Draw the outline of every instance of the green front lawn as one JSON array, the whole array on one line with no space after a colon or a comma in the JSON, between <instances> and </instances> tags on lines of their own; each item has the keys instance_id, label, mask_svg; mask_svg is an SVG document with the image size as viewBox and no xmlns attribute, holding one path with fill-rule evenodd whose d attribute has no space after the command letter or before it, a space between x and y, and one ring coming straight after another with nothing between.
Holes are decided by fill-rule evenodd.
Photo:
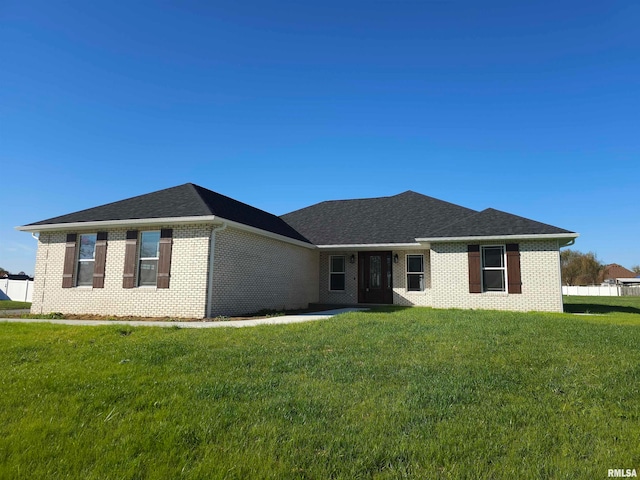
<instances>
[{"instance_id":1,"label":"green front lawn","mask_svg":"<svg viewBox=\"0 0 640 480\"><path fill-rule=\"evenodd\" d=\"M21 309L28 309L32 306L30 302L24 302L8 300L0 300L0 311L4 310Z\"/></svg>"},{"instance_id":2,"label":"green front lawn","mask_svg":"<svg viewBox=\"0 0 640 480\"><path fill-rule=\"evenodd\" d=\"M605 297L603 296L564 296L563 299L565 312L578 313L594 313L598 314L605 313L629 313L640 314L640 296Z\"/></svg>"},{"instance_id":3,"label":"green front lawn","mask_svg":"<svg viewBox=\"0 0 640 480\"><path fill-rule=\"evenodd\" d=\"M0 373L0 478L81 478L85 479L174 478L315 478L606 478L608 468L640 468L640 315L626 313L581 317L563 314L526 314L477 311L387 308L375 312L347 314L327 321L291 325L201 330L120 326L94 327L0 324Z\"/></svg>"}]
</instances>

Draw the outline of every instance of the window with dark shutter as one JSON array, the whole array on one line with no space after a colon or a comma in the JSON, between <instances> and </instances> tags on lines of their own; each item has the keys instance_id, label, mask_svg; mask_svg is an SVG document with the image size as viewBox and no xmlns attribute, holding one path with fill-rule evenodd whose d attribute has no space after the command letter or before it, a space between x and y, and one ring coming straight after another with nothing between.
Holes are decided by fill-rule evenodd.
<instances>
[{"instance_id":1,"label":"window with dark shutter","mask_svg":"<svg viewBox=\"0 0 640 480\"><path fill-rule=\"evenodd\" d=\"M480 247L479 245L468 245L468 254L469 276L469 293L481 293L481 270Z\"/></svg>"},{"instance_id":2,"label":"window with dark shutter","mask_svg":"<svg viewBox=\"0 0 640 480\"><path fill-rule=\"evenodd\" d=\"M67 234L66 239L65 256L64 260L62 288L72 288L74 285L73 279L76 259L77 238L77 234Z\"/></svg>"},{"instance_id":3,"label":"window with dark shutter","mask_svg":"<svg viewBox=\"0 0 640 480\"><path fill-rule=\"evenodd\" d=\"M104 288L104 282L106 262L107 238L107 232L98 232L95 247L95 261L93 275L93 288Z\"/></svg>"},{"instance_id":4,"label":"window with dark shutter","mask_svg":"<svg viewBox=\"0 0 640 480\"><path fill-rule=\"evenodd\" d=\"M517 294L522 294L522 289L521 276L520 259L519 244L506 244L507 267L508 289L508 293Z\"/></svg>"},{"instance_id":5,"label":"window with dark shutter","mask_svg":"<svg viewBox=\"0 0 640 480\"><path fill-rule=\"evenodd\" d=\"M138 230L126 231L125 255L125 259L123 277L123 288L135 288L136 259L138 238Z\"/></svg>"},{"instance_id":6,"label":"window with dark shutter","mask_svg":"<svg viewBox=\"0 0 640 480\"><path fill-rule=\"evenodd\" d=\"M172 229L161 229L160 235L159 248L158 273L157 284L157 288L169 288L172 247Z\"/></svg>"}]
</instances>

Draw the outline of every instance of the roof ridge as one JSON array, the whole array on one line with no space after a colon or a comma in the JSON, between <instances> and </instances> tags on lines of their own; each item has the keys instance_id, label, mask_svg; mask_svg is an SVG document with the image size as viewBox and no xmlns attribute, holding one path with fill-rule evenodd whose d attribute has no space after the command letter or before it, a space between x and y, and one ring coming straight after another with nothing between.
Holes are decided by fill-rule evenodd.
<instances>
[{"instance_id":1,"label":"roof ridge","mask_svg":"<svg viewBox=\"0 0 640 480\"><path fill-rule=\"evenodd\" d=\"M190 185L195 192L200 202L210 214L216 216L215 212L213 212L211 208L207 203L202 196L201 191L202 189L207 190L209 190L201 186L190 182L189 182L185 185Z\"/></svg>"}]
</instances>

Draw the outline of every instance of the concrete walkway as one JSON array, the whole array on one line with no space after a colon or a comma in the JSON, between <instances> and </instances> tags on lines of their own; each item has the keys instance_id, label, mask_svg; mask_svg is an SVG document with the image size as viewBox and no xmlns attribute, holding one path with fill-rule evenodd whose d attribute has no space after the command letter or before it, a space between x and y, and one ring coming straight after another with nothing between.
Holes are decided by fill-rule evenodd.
<instances>
[{"instance_id":1,"label":"concrete walkway","mask_svg":"<svg viewBox=\"0 0 640 480\"><path fill-rule=\"evenodd\" d=\"M337 315L348 312L369 310L365 308L344 308L319 312L294 315L288 315L275 317L244 320L214 321L193 321L189 322L153 321L83 320L53 319L33 319L11 318L0 318L0 322L9 323L49 323L53 324L94 326L105 325L120 325L156 327L204 328L238 327L246 327L262 325L266 325L287 324L321 320L325 320Z\"/></svg>"}]
</instances>

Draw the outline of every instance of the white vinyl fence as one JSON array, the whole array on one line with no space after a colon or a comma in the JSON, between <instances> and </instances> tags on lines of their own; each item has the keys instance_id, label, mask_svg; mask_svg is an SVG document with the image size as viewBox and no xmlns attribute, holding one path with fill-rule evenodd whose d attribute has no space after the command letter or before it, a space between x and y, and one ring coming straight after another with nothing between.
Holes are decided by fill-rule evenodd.
<instances>
[{"instance_id":1,"label":"white vinyl fence","mask_svg":"<svg viewBox=\"0 0 640 480\"><path fill-rule=\"evenodd\" d=\"M19 301L32 302L33 281L27 280L18 280L0 279L0 300L8 300Z\"/></svg>"},{"instance_id":2,"label":"white vinyl fence","mask_svg":"<svg viewBox=\"0 0 640 480\"><path fill-rule=\"evenodd\" d=\"M607 286L562 286L562 291L563 295L594 296L640 296L640 286L632 286L611 285Z\"/></svg>"},{"instance_id":3,"label":"white vinyl fence","mask_svg":"<svg viewBox=\"0 0 640 480\"><path fill-rule=\"evenodd\" d=\"M616 285L609 285L605 286L562 286L562 291L563 295L590 296L621 296L620 287Z\"/></svg>"}]
</instances>

